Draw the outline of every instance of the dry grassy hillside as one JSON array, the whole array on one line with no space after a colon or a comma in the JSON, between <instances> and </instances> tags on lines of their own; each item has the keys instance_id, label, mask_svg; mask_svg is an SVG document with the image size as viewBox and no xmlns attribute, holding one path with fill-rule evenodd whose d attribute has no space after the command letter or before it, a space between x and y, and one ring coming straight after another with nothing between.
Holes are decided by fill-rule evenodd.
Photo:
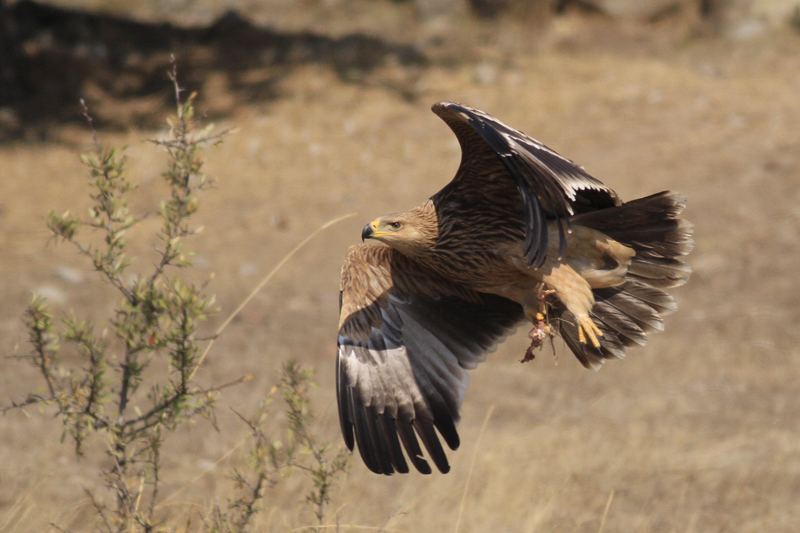
<instances>
[{"instance_id":1,"label":"dry grassy hillside","mask_svg":"<svg viewBox=\"0 0 800 533\"><path fill-rule=\"evenodd\" d=\"M474 372L463 412L461 450L449 454L453 471L449 475L379 477L368 472L356 455L346 478L336 486L330 522L344 531L371 530L418 532L454 530L466 488L460 532L800 532L800 290L797 286L800 232L800 34L780 29L740 43L712 37L665 40L655 29L621 30L606 22L570 18L558 20L536 47L494 38L460 61L435 63L415 73L417 98L410 101L382 83L347 83L322 64L296 67L279 82L278 99L236 106L226 122L240 131L209 153L208 173L218 177L218 186L204 197L199 217L206 230L194 242L200 274L217 274L210 288L224 311L208 325L211 331L294 245L329 219L352 212L359 214L329 229L299 253L229 327L211 351L200 381L217 384L250 372L257 378L222 395L219 433L202 421L178 433L165 449L165 507L178 519L192 512L197 524L207 506L230 495L229 469L245 461L237 448L246 430L226 406L249 413L274 382L279 363L291 356L317 370L314 398L322 435L339 442L333 378L339 266L345 251L374 216L411 207L449 182L459 162L459 147L449 130L428 108L439 99L455 100L486 110L576 161L627 199L676 188L690 198L685 216L695 224L696 247L689 259L695 271L687 285L675 291L680 307L649 345L595 373L583 369L561 342L521 366L526 340L522 329ZM87 188L77 153L89 147L89 134L71 127L59 133L66 143L0 145L1 355L26 353L26 334L19 318L33 290L47 296L54 307L104 318L116 298L67 246L47 246L42 214L85 209ZM59 444L60 422L33 409L0 416L0 532L43 532L52 521L72 531L85 530L92 511L82 488L99 484L93 453L79 461L68 444ZM159 178L163 155L142 141L153 132L99 133L104 143L128 146L133 178L140 182L133 207L153 211L164 191ZM312 523L295 477L269 494L256 531L288 531ZM0 394L3 404L42 385L34 369L13 358L0 358ZM135 254L147 258L153 242L142 242ZM480 427L492 412L478 446Z\"/></svg>"}]
</instances>

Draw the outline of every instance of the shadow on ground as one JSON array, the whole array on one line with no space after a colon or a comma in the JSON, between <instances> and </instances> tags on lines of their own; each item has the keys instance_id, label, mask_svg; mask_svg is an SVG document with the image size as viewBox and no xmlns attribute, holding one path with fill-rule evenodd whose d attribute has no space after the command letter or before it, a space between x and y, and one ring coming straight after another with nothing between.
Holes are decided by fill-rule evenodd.
<instances>
[{"instance_id":1,"label":"shadow on ground","mask_svg":"<svg viewBox=\"0 0 800 533\"><path fill-rule=\"evenodd\" d=\"M100 14L61 8L26 0L4 8L0 3L0 28L4 29L0 49L0 64L3 77L0 90L0 142L24 135L29 138L47 138L48 126L82 119L81 97L87 101L98 124L105 128L151 127L161 123L162 113L173 103L164 89L165 73L170 70L170 55L175 53L183 82L189 90L202 89L202 106L212 115L225 115L236 102L214 102L215 96L224 92L239 101L253 102L277 97L276 83L294 66L311 63L327 64L344 80L360 83L371 83L370 73L386 65L404 67L398 71L427 64L425 56L412 46L392 43L365 34L352 34L337 38L306 31L291 33L257 27L234 11L229 11L208 27L183 28L167 23L146 23ZM397 90L406 98L414 98L402 80L384 81L386 85Z\"/></svg>"}]
</instances>

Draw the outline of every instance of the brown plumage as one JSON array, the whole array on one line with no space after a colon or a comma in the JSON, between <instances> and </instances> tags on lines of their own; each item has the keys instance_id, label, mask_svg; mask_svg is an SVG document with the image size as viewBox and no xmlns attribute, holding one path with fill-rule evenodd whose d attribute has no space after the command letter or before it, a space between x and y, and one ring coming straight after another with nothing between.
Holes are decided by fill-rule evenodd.
<instances>
[{"instance_id":1,"label":"brown plumage","mask_svg":"<svg viewBox=\"0 0 800 533\"><path fill-rule=\"evenodd\" d=\"M403 449L417 471L431 473L422 448L442 473L450 469L436 431L453 450L460 444L456 429L470 371L526 319L533 323L532 345L524 360L549 335L558 333L585 367L598 369L607 358L624 358L628 346L646 344L646 333L663 330L663 316L676 310L674 299L662 290L684 284L691 268L679 259L692 249L692 225L678 217L686 200L670 190L623 204L615 192L545 146L479 110L443 101L432 108L455 132L462 149L462 162L453 180L426 202L406 213L382 216L365 227L361 238L381 241L351 246L342 268L337 390L341 428L346 444L352 450L356 442L366 466L377 473L409 472Z\"/></svg>"}]
</instances>

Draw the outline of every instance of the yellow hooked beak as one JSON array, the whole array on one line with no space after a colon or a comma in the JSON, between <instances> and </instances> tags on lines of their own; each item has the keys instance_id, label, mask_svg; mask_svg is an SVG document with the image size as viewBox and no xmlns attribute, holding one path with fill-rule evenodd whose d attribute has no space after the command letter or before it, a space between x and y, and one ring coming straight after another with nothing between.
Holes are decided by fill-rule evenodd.
<instances>
[{"instance_id":1,"label":"yellow hooked beak","mask_svg":"<svg viewBox=\"0 0 800 533\"><path fill-rule=\"evenodd\" d=\"M378 229L380 222L378 218L365 226L362 232L362 242L367 239L372 238L377 238L391 234L384 231L379 231Z\"/></svg>"}]
</instances>

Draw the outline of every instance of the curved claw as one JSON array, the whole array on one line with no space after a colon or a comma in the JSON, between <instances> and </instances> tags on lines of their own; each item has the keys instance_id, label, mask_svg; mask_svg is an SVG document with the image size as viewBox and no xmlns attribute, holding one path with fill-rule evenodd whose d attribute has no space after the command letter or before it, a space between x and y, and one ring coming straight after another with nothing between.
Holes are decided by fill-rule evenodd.
<instances>
[{"instance_id":1,"label":"curved claw","mask_svg":"<svg viewBox=\"0 0 800 533\"><path fill-rule=\"evenodd\" d=\"M578 330L579 342L585 345L587 336L595 348L600 348L600 343L597 337L602 337L603 333L602 332L588 315L584 315L578 318Z\"/></svg>"}]
</instances>

